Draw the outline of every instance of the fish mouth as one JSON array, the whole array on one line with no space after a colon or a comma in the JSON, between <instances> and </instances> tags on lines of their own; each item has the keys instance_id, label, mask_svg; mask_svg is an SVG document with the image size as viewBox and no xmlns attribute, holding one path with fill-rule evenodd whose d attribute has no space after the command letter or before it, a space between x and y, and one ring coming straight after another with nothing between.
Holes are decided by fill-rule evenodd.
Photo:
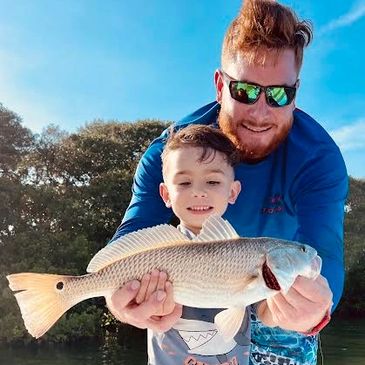
<instances>
[{"instance_id":1,"label":"fish mouth","mask_svg":"<svg viewBox=\"0 0 365 365\"><path fill-rule=\"evenodd\" d=\"M308 275L308 277L312 279L316 279L320 273L321 272L322 264L322 259L317 255L312 259L310 268L310 272Z\"/></svg>"},{"instance_id":2,"label":"fish mouth","mask_svg":"<svg viewBox=\"0 0 365 365\"><path fill-rule=\"evenodd\" d=\"M266 286L271 289L279 291L281 290L281 288L275 276L267 264L267 262L265 261L262 268L262 273Z\"/></svg>"}]
</instances>

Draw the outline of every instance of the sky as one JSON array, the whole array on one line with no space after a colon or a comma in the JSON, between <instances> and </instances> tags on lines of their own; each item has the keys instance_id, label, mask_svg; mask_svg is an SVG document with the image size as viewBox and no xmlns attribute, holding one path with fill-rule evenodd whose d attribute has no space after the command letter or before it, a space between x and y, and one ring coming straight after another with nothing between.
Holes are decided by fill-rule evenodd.
<instances>
[{"instance_id":1,"label":"sky","mask_svg":"<svg viewBox=\"0 0 365 365\"><path fill-rule=\"evenodd\" d=\"M182 1L160 0L0 0L0 104L22 116L23 124L37 134L52 123L72 133L94 119L129 121L148 118L176 121L215 98L213 75L216 68L220 67L220 51L225 30L241 6L241 0L186 0ZM314 28L314 41L306 51L300 78L301 83L296 104L323 125L341 148L350 176L365 179L365 23L365 0L334 1L326 0L282 0L283 4L293 7L300 18L312 20Z\"/></svg>"}]
</instances>

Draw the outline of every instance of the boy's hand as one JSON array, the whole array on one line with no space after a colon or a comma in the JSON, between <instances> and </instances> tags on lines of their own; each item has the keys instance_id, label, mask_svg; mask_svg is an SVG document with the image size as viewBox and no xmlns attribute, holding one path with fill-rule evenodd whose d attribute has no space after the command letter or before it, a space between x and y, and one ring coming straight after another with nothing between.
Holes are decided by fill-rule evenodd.
<instances>
[{"instance_id":1,"label":"boy's hand","mask_svg":"<svg viewBox=\"0 0 365 365\"><path fill-rule=\"evenodd\" d=\"M171 282L167 281L167 277L166 273L154 270L149 274L144 275L141 282L135 280L128 283L118 290L107 300L107 304L112 314L119 320L139 328L148 328L157 332L165 332L171 328L181 316L182 312L182 306L175 303L173 299L173 288Z\"/></svg>"},{"instance_id":2,"label":"boy's hand","mask_svg":"<svg viewBox=\"0 0 365 365\"><path fill-rule=\"evenodd\" d=\"M261 321L268 326L278 326L284 329L302 332L306 332L318 324L324 317L326 313L332 306L332 294L327 281L323 276L319 275L315 280L306 278L299 276L295 281L293 285L285 295L280 293L258 305L258 314Z\"/></svg>"}]
</instances>

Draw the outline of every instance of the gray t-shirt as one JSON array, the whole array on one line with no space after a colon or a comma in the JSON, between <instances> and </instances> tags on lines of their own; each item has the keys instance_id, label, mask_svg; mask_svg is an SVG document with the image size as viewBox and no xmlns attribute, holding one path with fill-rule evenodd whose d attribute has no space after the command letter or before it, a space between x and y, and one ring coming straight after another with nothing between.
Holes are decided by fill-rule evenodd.
<instances>
[{"instance_id":1,"label":"gray t-shirt","mask_svg":"<svg viewBox=\"0 0 365 365\"><path fill-rule=\"evenodd\" d=\"M214 319L215 315L224 309L206 309L187 307L184 306L182 316L172 329L164 333L158 333L148 330L148 365L216 365L220 364L231 365L247 365L249 362L250 340L250 307L246 307L246 312L240 329L232 340L226 341L214 323ZM179 225L179 229L191 239L194 234Z\"/></svg>"}]
</instances>

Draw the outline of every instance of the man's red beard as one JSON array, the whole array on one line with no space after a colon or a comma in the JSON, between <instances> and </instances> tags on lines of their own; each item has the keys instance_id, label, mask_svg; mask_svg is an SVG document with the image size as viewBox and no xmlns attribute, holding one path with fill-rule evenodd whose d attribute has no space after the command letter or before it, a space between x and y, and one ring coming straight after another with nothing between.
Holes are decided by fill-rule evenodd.
<instances>
[{"instance_id":1,"label":"man's red beard","mask_svg":"<svg viewBox=\"0 0 365 365\"><path fill-rule=\"evenodd\" d=\"M279 134L273 135L271 142L265 146L258 144L254 145L240 140L237 131L238 126L242 125L251 125L255 124L244 119L238 120L234 122L233 121L232 117L228 115L221 110L218 119L220 128L227 137L234 143L236 147L239 151L241 156L241 160L245 162L254 163L258 162L262 160L266 157L272 152L277 149L280 144L285 140L288 135L291 128L292 122L289 128L283 128Z\"/></svg>"}]
</instances>

